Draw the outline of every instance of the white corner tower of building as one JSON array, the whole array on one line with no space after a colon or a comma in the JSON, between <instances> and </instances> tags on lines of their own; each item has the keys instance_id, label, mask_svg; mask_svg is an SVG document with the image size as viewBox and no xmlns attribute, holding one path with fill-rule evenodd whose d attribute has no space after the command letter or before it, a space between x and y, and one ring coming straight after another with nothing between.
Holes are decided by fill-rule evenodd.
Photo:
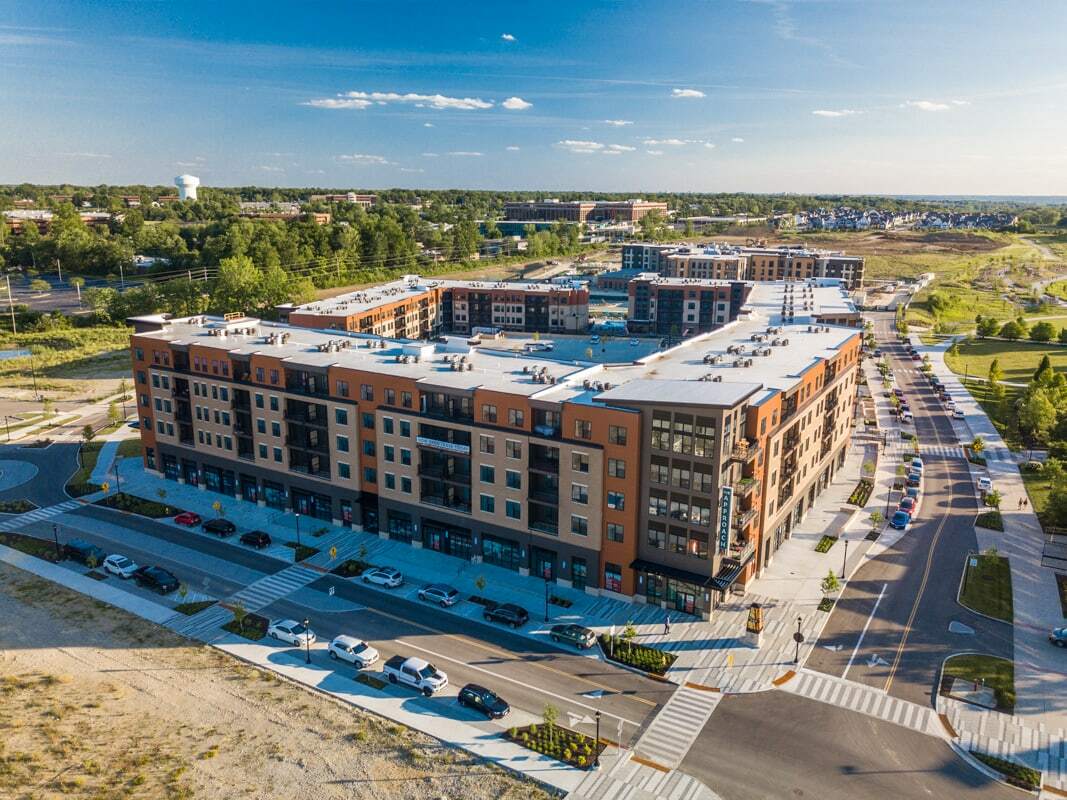
<instances>
[{"instance_id":1,"label":"white corner tower of building","mask_svg":"<svg viewBox=\"0 0 1067 800\"><path fill-rule=\"evenodd\" d=\"M174 182L179 191L179 196L181 201L190 200L196 201L197 197L197 188L200 183L200 178L188 174L184 174L175 178Z\"/></svg>"}]
</instances>

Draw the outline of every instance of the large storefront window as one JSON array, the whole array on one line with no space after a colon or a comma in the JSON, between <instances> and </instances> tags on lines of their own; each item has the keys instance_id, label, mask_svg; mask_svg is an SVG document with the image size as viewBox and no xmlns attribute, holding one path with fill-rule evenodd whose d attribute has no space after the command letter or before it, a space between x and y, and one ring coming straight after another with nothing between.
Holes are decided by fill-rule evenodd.
<instances>
[{"instance_id":1,"label":"large storefront window","mask_svg":"<svg viewBox=\"0 0 1067 800\"><path fill-rule=\"evenodd\" d=\"M292 493L292 510L298 513L323 520L332 520L332 502L328 496L294 489Z\"/></svg>"},{"instance_id":2,"label":"large storefront window","mask_svg":"<svg viewBox=\"0 0 1067 800\"><path fill-rule=\"evenodd\" d=\"M414 533L414 525L410 514L403 512L390 510L387 517L388 533L390 539L407 543L411 543Z\"/></svg>"},{"instance_id":3,"label":"large storefront window","mask_svg":"<svg viewBox=\"0 0 1067 800\"><path fill-rule=\"evenodd\" d=\"M468 529L449 526L432 521L423 521L424 544L426 548L467 560L470 560L472 549L472 541L471 534Z\"/></svg>"},{"instance_id":4,"label":"large storefront window","mask_svg":"<svg viewBox=\"0 0 1067 800\"><path fill-rule=\"evenodd\" d=\"M574 589L585 590L587 583L587 563L585 559L581 557L572 557L572 585Z\"/></svg>"},{"instance_id":5,"label":"large storefront window","mask_svg":"<svg viewBox=\"0 0 1067 800\"><path fill-rule=\"evenodd\" d=\"M606 563L604 571L604 589L618 593L622 593L622 580L621 567L616 564Z\"/></svg>"},{"instance_id":6,"label":"large storefront window","mask_svg":"<svg viewBox=\"0 0 1067 800\"><path fill-rule=\"evenodd\" d=\"M177 481L180 476L180 471L177 459L173 455L165 454L163 456L163 462L164 474L167 479Z\"/></svg>"},{"instance_id":7,"label":"large storefront window","mask_svg":"<svg viewBox=\"0 0 1067 800\"><path fill-rule=\"evenodd\" d=\"M266 506L274 509L283 510L286 508L286 496L285 491L282 485L271 481L263 480L263 496Z\"/></svg>"},{"instance_id":8,"label":"large storefront window","mask_svg":"<svg viewBox=\"0 0 1067 800\"><path fill-rule=\"evenodd\" d=\"M488 535L483 535L483 562L517 571L523 565L520 546L516 543L501 539Z\"/></svg>"}]
</instances>

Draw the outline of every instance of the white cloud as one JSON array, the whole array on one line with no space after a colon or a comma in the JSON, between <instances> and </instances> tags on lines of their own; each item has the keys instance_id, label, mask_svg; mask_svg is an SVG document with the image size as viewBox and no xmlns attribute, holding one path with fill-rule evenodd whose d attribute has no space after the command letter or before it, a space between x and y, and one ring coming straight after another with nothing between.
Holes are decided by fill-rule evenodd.
<instances>
[{"instance_id":1,"label":"white cloud","mask_svg":"<svg viewBox=\"0 0 1067 800\"><path fill-rule=\"evenodd\" d=\"M501 104L503 108L510 110L524 110L530 108L533 104L524 100L521 97L513 96L504 100Z\"/></svg>"},{"instance_id":2,"label":"white cloud","mask_svg":"<svg viewBox=\"0 0 1067 800\"><path fill-rule=\"evenodd\" d=\"M861 113L860 111L849 109L830 110L824 109L818 109L811 112L814 115L829 118L837 118L855 115Z\"/></svg>"},{"instance_id":3,"label":"white cloud","mask_svg":"<svg viewBox=\"0 0 1067 800\"><path fill-rule=\"evenodd\" d=\"M611 126L619 127L631 125L634 123L630 120L618 119L606 119L604 123Z\"/></svg>"},{"instance_id":4,"label":"white cloud","mask_svg":"<svg viewBox=\"0 0 1067 800\"><path fill-rule=\"evenodd\" d=\"M285 171L284 168L280 167L265 165L260 165L253 168L258 171L274 173L280 173Z\"/></svg>"},{"instance_id":5,"label":"white cloud","mask_svg":"<svg viewBox=\"0 0 1067 800\"><path fill-rule=\"evenodd\" d=\"M914 101L907 101L901 107L908 107L917 109L922 111L933 112L940 112L949 110L949 104L927 100L918 100Z\"/></svg>"},{"instance_id":6,"label":"white cloud","mask_svg":"<svg viewBox=\"0 0 1067 800\"><path fill-rule=\"evenodd\" d=\"M734 137L730 140L735 143L742 143L745 141L744 138L740 137Z\"/></svg>"},{"instance_id":7,"label":"white cloud","mask_svg":"<svg viewBox=\"0 0 1067 800\"><path fill-rule=\"evenodd\" d=\"M520 147L516 146L507 146L505 149L508 151L516 152L520 150Z\"/></svg>"},{"instance_id":8,"label":"white cloud","mask_svg":"<svg viewBox=\"0 0 1067 800\"><path fill-rule=\"evenodd\" d=\"M185 161L179 161L174 164L179 167L196 167L201 166L201 162L197 161L191 161L193 162Z\"/></svg>"},{"instance_id":9,"label":"white cloud","mask_svg":"<svg viewBox=\"0 0 1067 800\"><path fill-rule=\"evenodd\" d=\"M636 150L636 148L632 146L625 145L619 144L607 144L607 150L614 153L628 152L632 152Z\"/></svg>"},{"instance_id":10,"label":"white cloud","mask_svg":"<svg viewBox=\"0 0 1067 800\"><path fill-rule=\"evenodd\" d=\"M473 110L493 108L493 102L477 98L460 98L437 94L431 94L351 91L339 95L335 98L313 99L303 104L314 107L332 109L363 109L373 104L386 105L395 103L442 109Z\"/></svg>"},{"instance_id":11,"label":"white cloud","mask_svg":"<svg viewBox=\"0 0 1067 800\"><path fill-rule=\"evenodd\" d=\"M69 158L92 159L111 159L113 155L109 154L79 151L77 152L65 152L57 153L57 156Z\"/></svg>"},{"instance_id":12,"label":"white cloud","mask_svg":"<svg viewBox=\"0 0 1067 800\"><path fill-rule=\"evenodd\" d=\"M516 42L516 37L509 33L504 33L501 35L501 39L507 42Z\"/></svg>"},{"instance_id":13,"label":"white cloud","mask_svg":"<svg viewBox=\"0 0 1067 800\"><path fill-rule=\"evenodd\" d=\"M643 144L647 146L682 146L688 143L687 141L676 138L658 139L650 139L652 138L643 140Z\"/></svg>"},{"instance_id":14,"label":"white cloud","mask_svg":"<svg viewBox=\"0 0 1067 800\"><path fill-rule=\"evenodd\" d=\"M398 169L400 172L409 173L423 173L426 171L421 168L416 168L402 167Z\"/></svg>"},{"instance_id":15,"label":"white cloud","mask_svg":"<svg viewBox=\"0 0 1067 800\"><path fill-rule=\"evenodd\" d=\"M471 151L451 151L447 154L450 156L459 157L479 157L483 156L483 152Z\"/></svg>"},{"instance_id":16,"label":"white cloud","mask_svg":"<svg viewBox=\"0 0 1067 800\"><path fill-rule=\"evenodd\" d=\"M429 122L425 122L424 124L423 122L423 127L428 128L433 128L434 124Z\"/></svg>"},{"instance_id":17,"label":"white cloud","mask_svg":"<svg viewBox=\"0 0 1067 800\"><path fill-rule=\"evenodd\" d=\"M671 94L671 96L675 98L705 98L705 93L695 89L684 88L686 89L678 88L673 88Z\"/></svg>"},{"instance_id":18,"label":"white cloud","mask_svg":"<svg viewBox=\"0 0 1067 800\"><path fill-rule=\"evenodd\" d=\"M379 155L355 153L357 154L346 154L338 156L339 160L354 164L365 165L390 165L394 163Z\"/></svg>"},{"instance_id":19,"label":"white cloud","mask_svg":"<svg viewBox=\"0 0 1067 800\"><path fill-rule=\"evenodd\" d=\"M315 175L321 175L325 174L325 170L319 169L312 170L306 170L305 173Z\"/></svg>"},{"instance_id":20,"label":"white cloud","mask_svg":"<svg viewBox=\"0 0 1067 800\"><path fill-rule=\"evenodd\" d=\"M962 106L971 105L970 101L959 99L955 99L950 102L954 105L958 106Z\"/></svg>"},{"instance_id":21,"label":"white cloud","mask_svg":"<svg viewBox=\"0 0 1067 800\"><path fill-rule=\"evenodd\" d=\"M421 157L431 158L435 158L439 156L439 154L435 152L423 152Z\"/></svg>"},{"instance_id":22,"label":"white cloud","mask_svg":"<svg viewBox=\"0 0 1067 800\"><path fill-rule=\"evenodd\" d=\"M604 145L600 142L581 140L560 140L556 145L575 153L595 153L604 149Z\"/></svg>"},{"instance_id":23,"label":"white cloud","mask_svg":"<svg viewBox=\"0 0 1067 800\"><path fill-rule=\"evenodd\" d=\"M662 156L664 153L664 151L658 150L646 150L646 153L653 156Z\"/></svg>"},{"instance_id":24,"label":"white cloud","mask_svg":"<svg viewBox=\"0 0 1067 800\"><path fill-rule=\"evenodd\" d=\"M709 149L713 149L717 146L716 145L715 143L709 141L705 141L703 144L705 148Z\"/></svg>"}]
</instances>

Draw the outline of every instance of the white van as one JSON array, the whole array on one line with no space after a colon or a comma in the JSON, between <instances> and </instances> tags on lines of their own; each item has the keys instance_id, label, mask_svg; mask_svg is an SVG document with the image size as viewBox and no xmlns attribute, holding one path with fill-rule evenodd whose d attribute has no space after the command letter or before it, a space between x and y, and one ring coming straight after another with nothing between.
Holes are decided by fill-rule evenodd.
<instances>
[{"instance_id":1,"label":"white van","mask_svg":"<svg viewBox=\"0 0 1067 800\"><path fill-rule=\"evenodd\" d=\"M909 423L909 424L913 422L913 416L912 412L908 411L902 411L900 417L901 423Z\"/></svg>"}]
</instances>

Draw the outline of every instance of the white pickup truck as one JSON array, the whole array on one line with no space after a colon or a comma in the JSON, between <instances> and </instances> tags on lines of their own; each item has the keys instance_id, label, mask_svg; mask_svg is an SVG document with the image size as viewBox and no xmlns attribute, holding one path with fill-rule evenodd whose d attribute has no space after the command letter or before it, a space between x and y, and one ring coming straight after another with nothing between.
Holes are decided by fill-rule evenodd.
<instances>
[{"instance_id":1,"label":"white pickup truck","mask_svg":"<svg viewBox=\"0 0 1067 800\"><path fill-rule=\"evenodd\" d=\"M392 657L386 661L383 671L391 683L398 684L403 684L419 690L428 697L444 689L448 684L447 675L425 660L414 657L405 657L398 655Z\"/></svg>"}]
</instances>

